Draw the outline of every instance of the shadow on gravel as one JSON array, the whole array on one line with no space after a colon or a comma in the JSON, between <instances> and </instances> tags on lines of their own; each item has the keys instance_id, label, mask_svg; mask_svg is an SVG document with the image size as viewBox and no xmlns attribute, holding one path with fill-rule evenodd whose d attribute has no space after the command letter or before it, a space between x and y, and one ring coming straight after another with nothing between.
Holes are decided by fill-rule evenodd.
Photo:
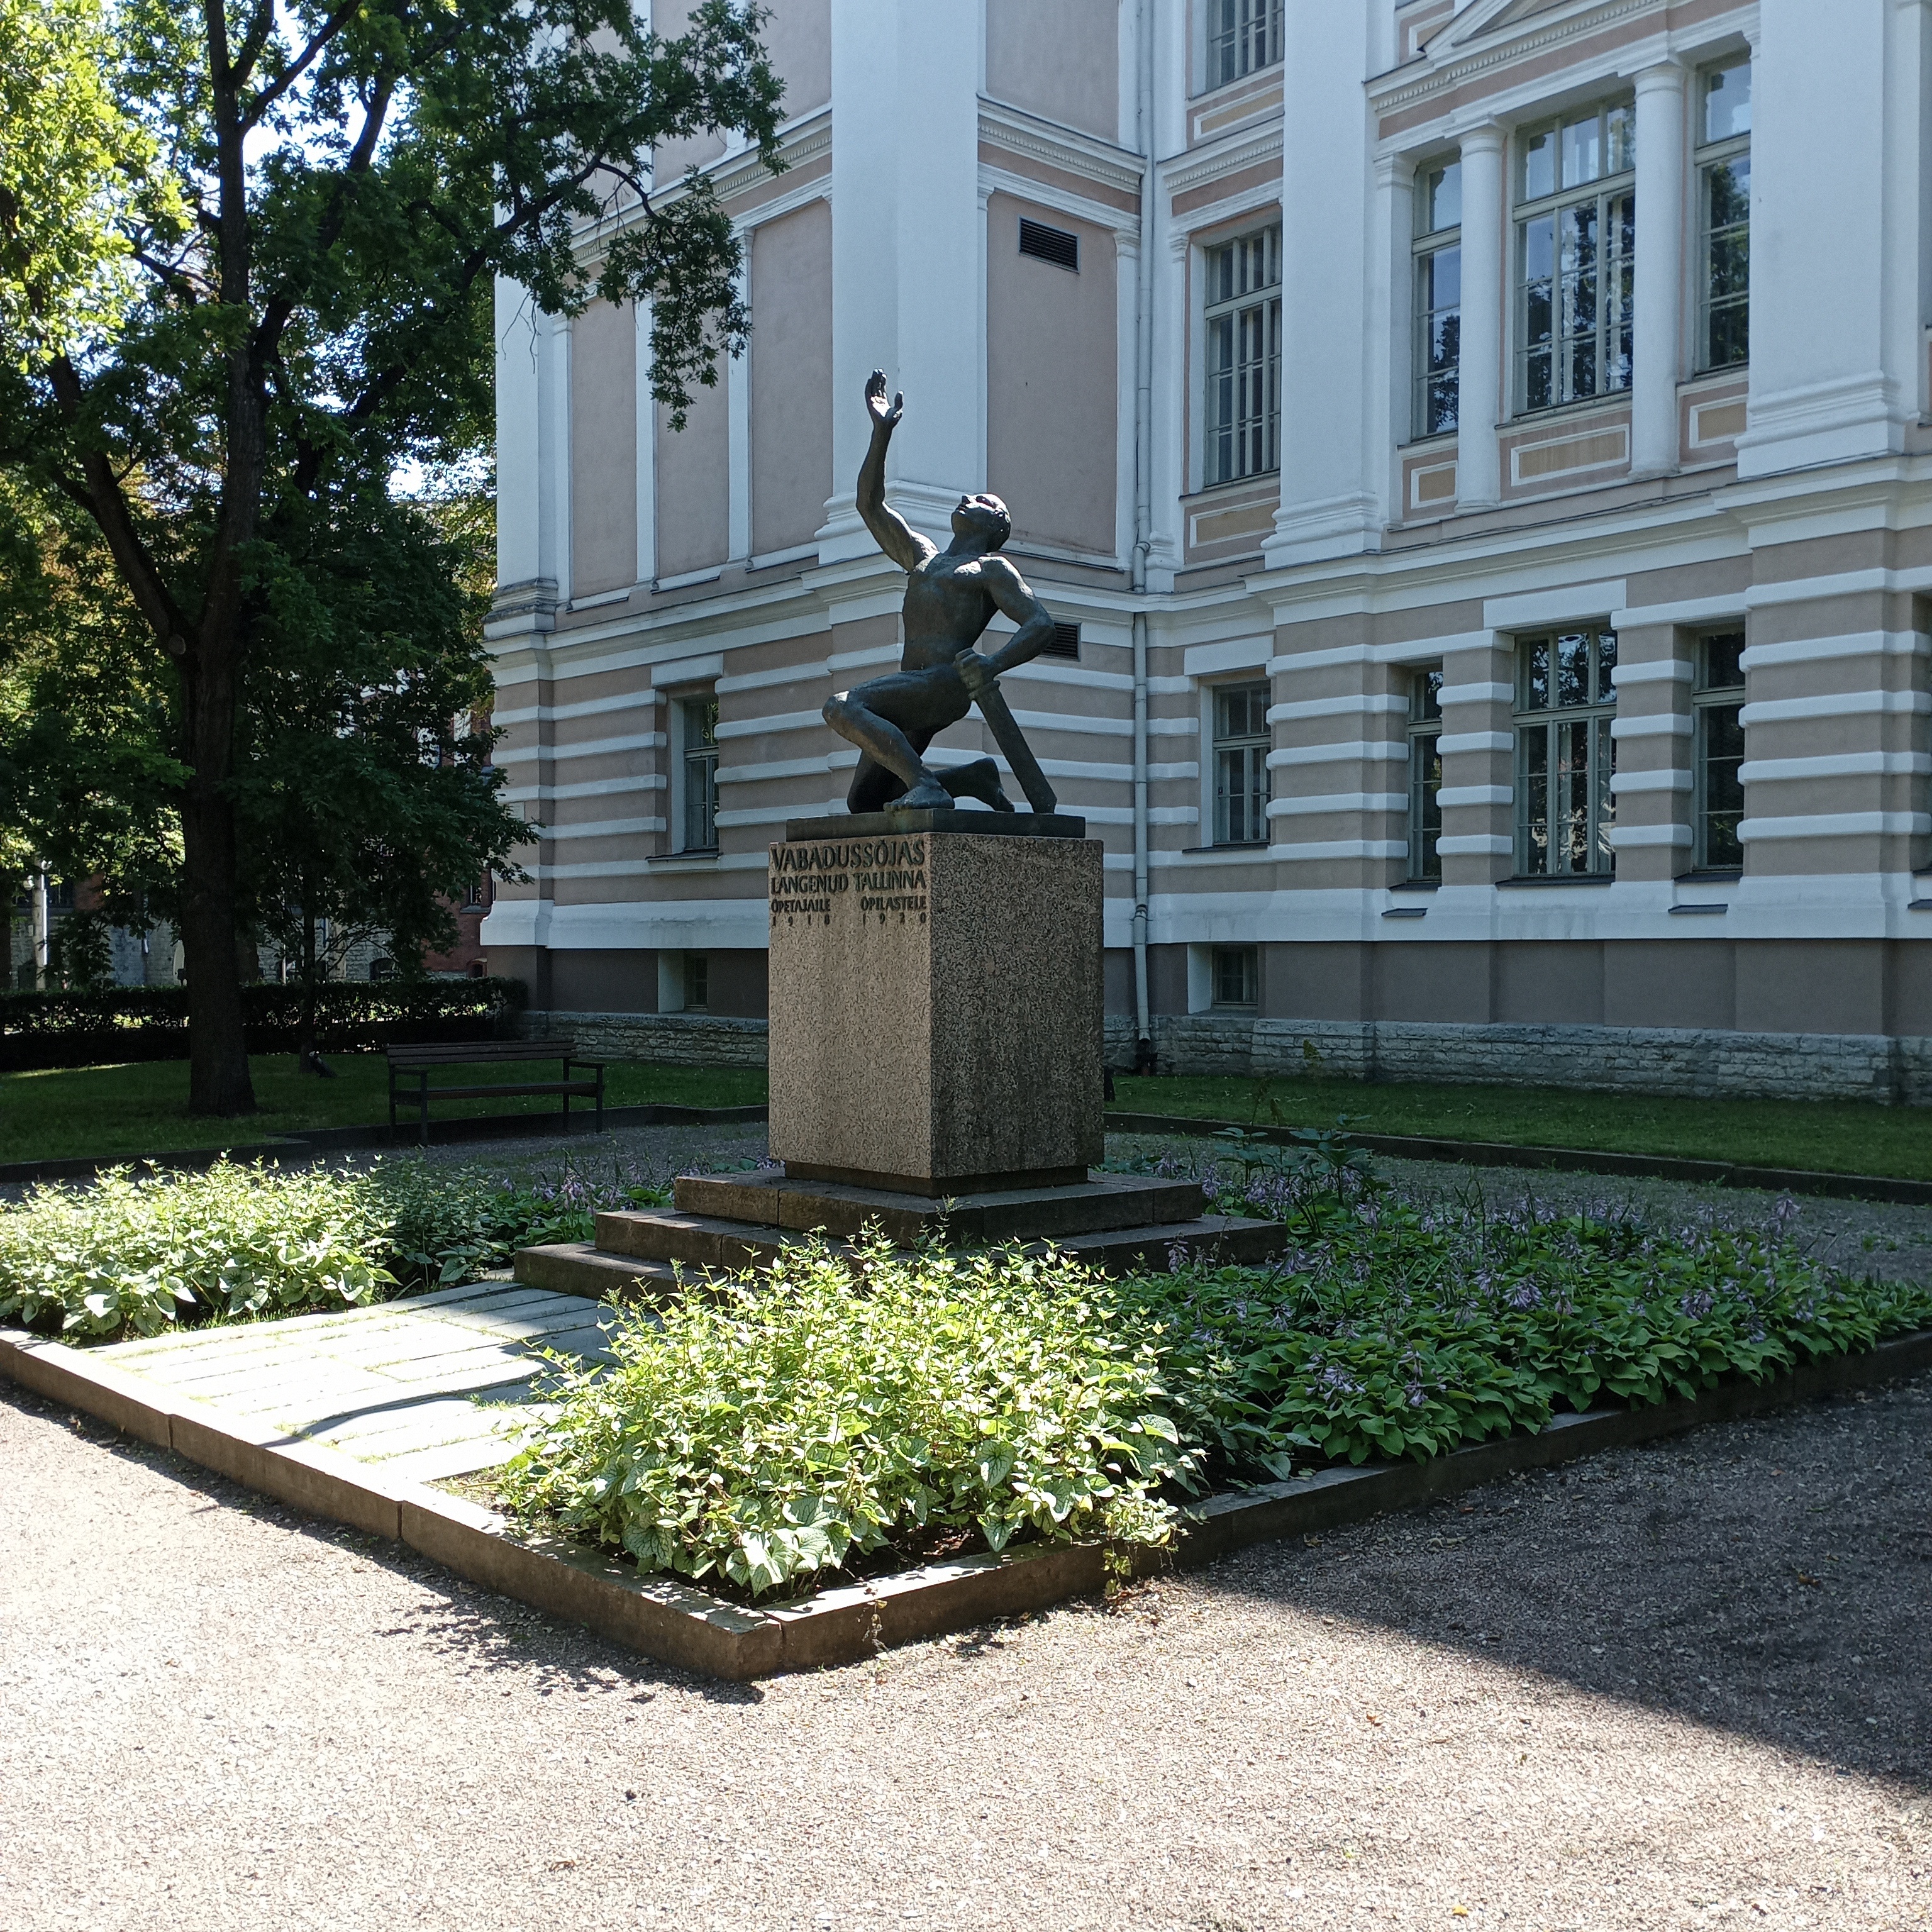
<instances>
[{"instance_id":1,"label":"shadow on gravel","mask_svg":"<svg viewBox=\"0 0 1932 1932\"><path fill-rule=\"evenodd\" d=\"M10 1384L0 1384L0 1402L21 1412L63 1423L107 1452L134 1462L205 1501L203 1508L234 1510L320 1544L344 1550L418 1586L429 1594L418 1615L374 1631L377 1636L409 1638L458 1658L470 1672L513 1677L515 1690L534 1695L628 1694L645 1701L663 1690L676 1690L721 1705L761 1702L764 1692L754 1684L729 1684L676 1670L453 1574L431 1559L385 1538L311 1516L172 1454L115 1431L104 1424Z\"/></svg>"},{"instance_id":2,"label":"shadow on gravel","mask_svg":"<svg viewBox=\"0 0 1932 1932\"><path fill-rule=\"evenodd\" d=\"M1244 1553L1197 1576L1198 1586L1287 1604L1342 1623L1367 1624L1786 1748L1851 1772L1889 1778L1923 1790L1932 1783L1932 1705L1924 1667L1932 1639L1932 1377L1706 1431L1497 1484L1421 1511Z\"/></svg>"}]
</instances>

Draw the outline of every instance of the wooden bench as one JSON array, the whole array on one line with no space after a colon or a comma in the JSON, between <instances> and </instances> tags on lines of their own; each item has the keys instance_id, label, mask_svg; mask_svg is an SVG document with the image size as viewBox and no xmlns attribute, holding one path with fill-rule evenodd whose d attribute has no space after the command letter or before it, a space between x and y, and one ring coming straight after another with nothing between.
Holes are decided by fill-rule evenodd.
<instances>
[{"instance_id":1,"label":"wooden bench","mask_svg":"<svg viewBox=\"0 0 1932 1932\"><path fill-rule=\"evenodd\" d=\"M596 1104L595 1131L602 1132L605 1063L580 1058L573 1038L535 1040L394 1046L386 1048L389 1087L389 1126L393 1139L398 1120L398 1076L414 1076L422 1142L427 1144L430 1099L553 1094L562 1095L566 1119L572 1096L593 1097ZM430 1084L430 1072L437 1068L473 1064L493 1066L560 1060L563 1072L562 1079L469 1085ZM571 1078L572 1065L595 1072L595 1079Z\"/></svg>"}]
</instances>

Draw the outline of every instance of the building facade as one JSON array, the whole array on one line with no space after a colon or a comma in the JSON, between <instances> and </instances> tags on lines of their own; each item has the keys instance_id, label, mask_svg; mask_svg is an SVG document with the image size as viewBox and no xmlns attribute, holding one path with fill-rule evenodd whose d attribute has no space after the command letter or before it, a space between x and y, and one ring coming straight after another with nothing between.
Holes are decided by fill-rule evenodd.
<instances>
[{"instance_id":1,"label":"building facade","mask_svg":"<svg viewBox=\"0 0 1932 1932\"><path fill-rule=\"evenodd\" d=\"M674 436L650 400L644 317L599 304L574 322L538 316L514 286L498 290L500 592L490 629L511 795L538 830L526 884L501 887L482 932L491 970L524 976L537 1011L628 1051L682 1058L762 1054L766 847L788 818L840 809L856 754L822 722L825 698L896 664L901 584L854 512L872 368L907 393L888 496L933 534L962 489L999 492L1015 518L1010 553L1062 625L1054 649L1003 682L1064 803L1106 841L1109 1039L1122 1065L1144 1035L1170 1071L1328 1067L1374 1075L1932 1100L1932 256L1924 0L777 0L770 46L788 86L782 176L719 142L653 158L659 183L703 166L745 236L752 343ZM963 758L995 751L976 713L934 747Z\"/></svg>"}]
</instances>

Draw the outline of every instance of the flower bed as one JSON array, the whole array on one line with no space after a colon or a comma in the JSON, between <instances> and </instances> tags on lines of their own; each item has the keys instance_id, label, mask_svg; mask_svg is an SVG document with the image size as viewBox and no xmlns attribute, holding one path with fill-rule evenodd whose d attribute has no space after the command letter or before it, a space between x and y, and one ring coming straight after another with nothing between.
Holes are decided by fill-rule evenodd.
<instances>
[{"instance_id":1,"label":"flower bed","mask_svg":"<svg viewBox=\"0 0 1932 1932\"><path fill-rule=\"evenodd\" d=\"M633 1172L594 1177L569 1164L550 1178L514 1180L401 1159L353 1174L218 1162L200 1174L116 1169L87 1186L40 1186L17 1206L0 1206L0 1318L76 1341L157 1334L178 1322L278 1314L364 1302L404 1290L466 1280L506 1262L517 1246L589 1239L597 1209L662 1204L666 1197Z\"/></svg>"},{"instance_id":2,"label":"flower bed","mask_svg":"<svg viewBox=\"0 0 1932 1932\"><path fill-rule=\"evenodd\" d=\"M520 1522L624 1551L640 1566L764 1593L798 1588L884 1552L916 1561L942 1528L999 1550L1016 1540L1166 1540L1192 1496L1340 1462L1430 1456L1602 1403L1655 1404L1737 1376L1763 1383L1798 1365L1932 1324L1932 1292L1832 1274L1798 1250L1778 1223L1762 1236L1708 1226L1664 1232L1624 1217L1404 1207L1346 1148L1329 1144L1297 1166L1224 1174L1222 1202L1286 1220L1297 1240L1279 1264L1106 1282L1065 1256L904 1255L877 1244L849 1262L809 1247L722 1294L621 1322L610 1370L556 1366L556 1412L497 1479L496 1492Z\"/></svg>"}]
</instances>

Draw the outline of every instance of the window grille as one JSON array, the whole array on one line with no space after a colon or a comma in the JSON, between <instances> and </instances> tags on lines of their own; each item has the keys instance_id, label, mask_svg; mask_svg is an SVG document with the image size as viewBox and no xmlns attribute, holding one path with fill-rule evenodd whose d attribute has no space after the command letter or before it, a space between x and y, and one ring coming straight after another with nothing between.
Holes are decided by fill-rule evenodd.
<instances>
[{"instance_id":1,"label":"window grille","mask_svg":"<svg viewBox=\"0 0 1932 1932\"><path fill-rule=\"evenodd\" d=\"M1696 155L1701 264L1698 367L1701 371L1742 366L1748 358L1751 71L1748 61L1702 75L1700 144Z\"/></svg>"},{"instance_id":2,"label":"window grille","mask_svg":"<svg viewBox=\"0 0 1932 1932\"><path fill-rule=\"evenodd\" d=\"M682 849L689 851L716 850L718 845L716 819L718 749L716 736L719 710L715 698L684 700L682 705L683 837Z\"/></svg>"},{"instance_id":3,"label":"window grille","mask_svg":"<svg viewBox=\"0 0 1932 1932\"><path fill-rule=\"evenodd\" d=\"M1531 130L1519 142L1516 220L1519 266L1517 406L1526 413L1629 389L1631 380L1635 202L1634 109L1628 101Z\"/></svg>"},{"instance_id":4,"label":"window grille","mask_svg":"<svg viewBox=\"0 0 1932 1932\"><path fill-rule=\"evenodd\" d=\"M1274 472L1279 469L1281 337L1281 231L1278 225L1208 251L1204 328L1207 373L1205 482L1212 484Z\"/></svg>"},{"instance_id":5,"label":"window grille","mask_svg":"<svg viewBox=\"0 0 1932 1932\"><path fill-rule=\"evenodd\" d=\"M1742 630L1708 634L1699 640L1693 698L1694 862L1700 869L1741 869L1743 854L1737 828L1744 813L1741 769L1744 757L1744 736L1741 719L1746 679L1740 661L1747 640Z\"/></svg>"},{"instance_id":6,"label":"window grille","mask_svg":"<svg viewBox=\"0 0 1932 1932\"><path fill-rule=\"evenodd\" d=\"M1438 847L1441 830L1441 693L1444 675L1439 666L1414 671L1411 678L1409 725L1409 799L1408 833L1408 877L1413 880L1440 880L1442 870Z\"/></svg>"},{"instance_id":7,"label":"window grille","mask_svg":"<svg viewBox=\"0 0 1932 1932\"><path fill-rule=\"evenodd\" d=\"M1272 736L1267 719L1270 688L1264 682L1217 689L1214 693L1214 766L1215 793L1214 843L1217 845L1265 844L1268 836L1267 813L1270 796L1270 778L1267 762Z\"/></svg>"},{"instance_id":8,"label":"window grille","mask_svg":"<svg viewBox=\"0 0 1932 1932\"><path fill-rule=\"evenodd\" d=\"M1019 222L1018 252L1077 274L1079 266L1079 240L1076 233L1057 229L1023 217Z\"/></svg>"},{"instance_id":9,"label":"window grille","mask_svg":"<svg viewBox=\"0 0 1932 1932\"><path fill-rule=\"evenodd\" d=\"M1424 437L1454 431L1458 424L1460 312L1460 164L1453 160L1418 173L1417 238L1414 249L1414 394L1412 435Z\"/></svg>"},{"instance_id":10,"label":"window grille","mask_svg":"<svg viewBox=\"0 0 1932 1932\"><path fill-rule=\"evenodd\" d=\"M1207 0L1206 88L1211 90L1282 61L1285 0Z\"/></svg>"},{"instance_id":11,"label":"window grille","mask_svg":"<svg viewBox=\"0 0 1932 1932\"><path fill-rule=\"evenodd\" d=\"M1576 630L1522 640L1519 642L1516 730L1516 866L1524 877L1608 874L1613 873L1612 780L1614 772L1616 636L1608 631Z\"/></svg>"},{"instance_id":12,"label":"window grille","mask_svg":"<svg viewBox=\"0 0 1932 1932\"><path fill-rule=\"evenodd\" d=\"M1211 952L1212 1004L1215 1008L1254 1008L1258 1004L1258 948L1249 947L1215 947Z\"/></svg>"}]
</instances>

